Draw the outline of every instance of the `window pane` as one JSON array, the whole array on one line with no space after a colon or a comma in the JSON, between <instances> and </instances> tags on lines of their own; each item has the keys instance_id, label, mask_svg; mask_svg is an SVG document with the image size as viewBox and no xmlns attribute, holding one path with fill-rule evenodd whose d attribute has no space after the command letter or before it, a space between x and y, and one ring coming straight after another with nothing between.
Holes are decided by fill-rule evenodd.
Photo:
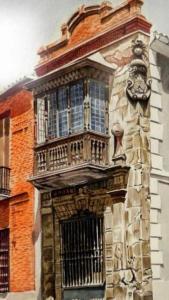
<instances>
[{"instance_id":1,"label":"window pane","mask_svg":"<svg viewBox=\"0 0 169 300\"><path fill-rule=\"evenodd\" d=\"M90 81L89 89L89 93L91 101L91 128L92 130L100 132L105 133L105 86L103 83L93 80Z\"/></svg>"},{"instance_id":2,"label":"window pane","mask_svg":"<svg viewBox=\"0 0 169 300\"><path fill-rule=\"evenodd\" d=\"M68 135L68 119L67 112L68 104L67 93L67 89L66 87L62 87L58 89L58 108L59 126L59 136L64 136Z\"/></svg>"},{"instance_id":3,"label":"window pane","mask_svg":"<svg viewBox=\"0 0 169 300\"><path fill-rule=\"evenodd\" d=\"M57 103L56 92L55 92L51 94L50 93L48 104L48 137L52 139L53 138L57 137Z\"/></svg>"},{"instance_id":4,"label":"window pane","mask_svg":"<svg viewBox=\"0 0 169 300\"><path fill-rule=\"evenodd\" d=\"M38 98L37 101L37 142L40 143L44 142L45 140L45 102L44 98Z\"/></svg>"},{"instance_id":5,"label":"window pane","mask_svg":"<svg viewBox=\"0 0 169 300\"><path fill-rule=\"evenodd\" d=\"M82 129L83 129L83 83L84 82L80 81L71 86L70 91L71 102L71 106L72 110L71 109L72 115L71 113L72 121L72 132L76 132Z\"/></svg>"}]
</instances>

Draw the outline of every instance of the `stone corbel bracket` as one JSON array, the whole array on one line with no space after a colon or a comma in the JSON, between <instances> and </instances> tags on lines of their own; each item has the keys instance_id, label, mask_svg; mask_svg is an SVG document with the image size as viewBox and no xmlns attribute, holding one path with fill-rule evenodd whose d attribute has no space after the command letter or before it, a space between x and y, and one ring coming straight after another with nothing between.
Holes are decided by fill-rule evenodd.
<instances>
[{"instance_id":1,"label":"stone corbel bracket","mask_svg":"<svg viewBox=\"0 0 169 300\"><path fill-rule=\"evenodd\" d=\"M148 101L151 95L151 80L147 78L148 69L148 65L147 61L148 61L147 55L146 48L145 44L140 40L137 40L133 41L132 46L133 58L130 65L129 74L129 80L127 81L127 85L126 92L129 99L135 101Z\"/></svg>"}]
</instances>

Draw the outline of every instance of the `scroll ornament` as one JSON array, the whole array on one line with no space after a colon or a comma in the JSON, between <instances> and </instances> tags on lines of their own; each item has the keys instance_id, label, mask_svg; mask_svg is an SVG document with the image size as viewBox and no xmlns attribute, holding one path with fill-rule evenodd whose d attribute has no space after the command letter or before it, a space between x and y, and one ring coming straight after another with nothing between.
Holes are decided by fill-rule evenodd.
<instances>
[{"instance_id":1,"label":"scroll ornament","mask_svg":"<svg viewBox=\"0 0 169 300\"><path fill-rule=\"evenodd\" d=\"M147 59L146 51L146 47L144 43L140 40L135 40L137 41L133 41L132 49L133 55L133 59L130 65L129 74L129 79L127 83L127 87L126 89L127 95L131 100L138 101L146 101L150 98L151 92L151 80L147 79L148 66L146 61Z\"/></svg>"}]
</instances>

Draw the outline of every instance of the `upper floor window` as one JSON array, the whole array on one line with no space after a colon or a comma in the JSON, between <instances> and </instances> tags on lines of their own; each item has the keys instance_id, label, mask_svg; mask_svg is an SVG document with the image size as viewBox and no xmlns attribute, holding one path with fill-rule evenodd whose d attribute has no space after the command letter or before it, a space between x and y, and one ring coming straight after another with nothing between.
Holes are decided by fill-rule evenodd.
<instances>
[{"instance_id":1,"label":"upper floor window","mask_svg":"<svg viewBox=\"0 0 169 300\"><path fill-rule=\"evenodd\" d=\"M106 84L103 82L91 79L89 80L80 80L58 88L45 96L45 97L37 99L37 142L40 143L44 142L48 139L53 139L59 137L65 137L72 133L76 133L80 132L84 130L91 130L102 133L106 133L106 106L108 100L106 96Z\"/></svg>"}]
</instances>

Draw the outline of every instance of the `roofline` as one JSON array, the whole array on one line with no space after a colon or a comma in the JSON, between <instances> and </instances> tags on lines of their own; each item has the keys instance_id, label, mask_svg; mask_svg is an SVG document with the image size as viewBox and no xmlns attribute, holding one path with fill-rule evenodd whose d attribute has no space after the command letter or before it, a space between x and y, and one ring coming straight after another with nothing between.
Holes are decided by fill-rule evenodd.
<instances>
[{"instance_id":1,"label":"roofline","mask_svg":"<svg viewBox=\"0 0 169 300\"><path fill-rule=\"evenodd\" d=\"M4 90L0 93L0 100L3 100L15 93L24 88L25 85L33 79L30 77L25 77L21 79L13 84L14 85L9 86Z\"/></svg>"},{"instance_id":2,"label":"roofline","mask_svg":"<svg viewBox=\"0 0 169 300\"><path fill-rule=\"evenodd\" d=\"M54 70L36 79L29 82L25 85L27 89L31 90L36 87L40 85L45 83L46 81L54 79L57 77L58 77L69 72L73 69L77 69L79 67L93 66L93 67L104 70L105 72L112 73L116 70L115 65L108 66L109 63L108 63L104 65L103 64L93 60L92 59L88 57L88 58L81 59L77 61L72 62L60 67L60 68Z\"/></svg>"}]
</instances>

